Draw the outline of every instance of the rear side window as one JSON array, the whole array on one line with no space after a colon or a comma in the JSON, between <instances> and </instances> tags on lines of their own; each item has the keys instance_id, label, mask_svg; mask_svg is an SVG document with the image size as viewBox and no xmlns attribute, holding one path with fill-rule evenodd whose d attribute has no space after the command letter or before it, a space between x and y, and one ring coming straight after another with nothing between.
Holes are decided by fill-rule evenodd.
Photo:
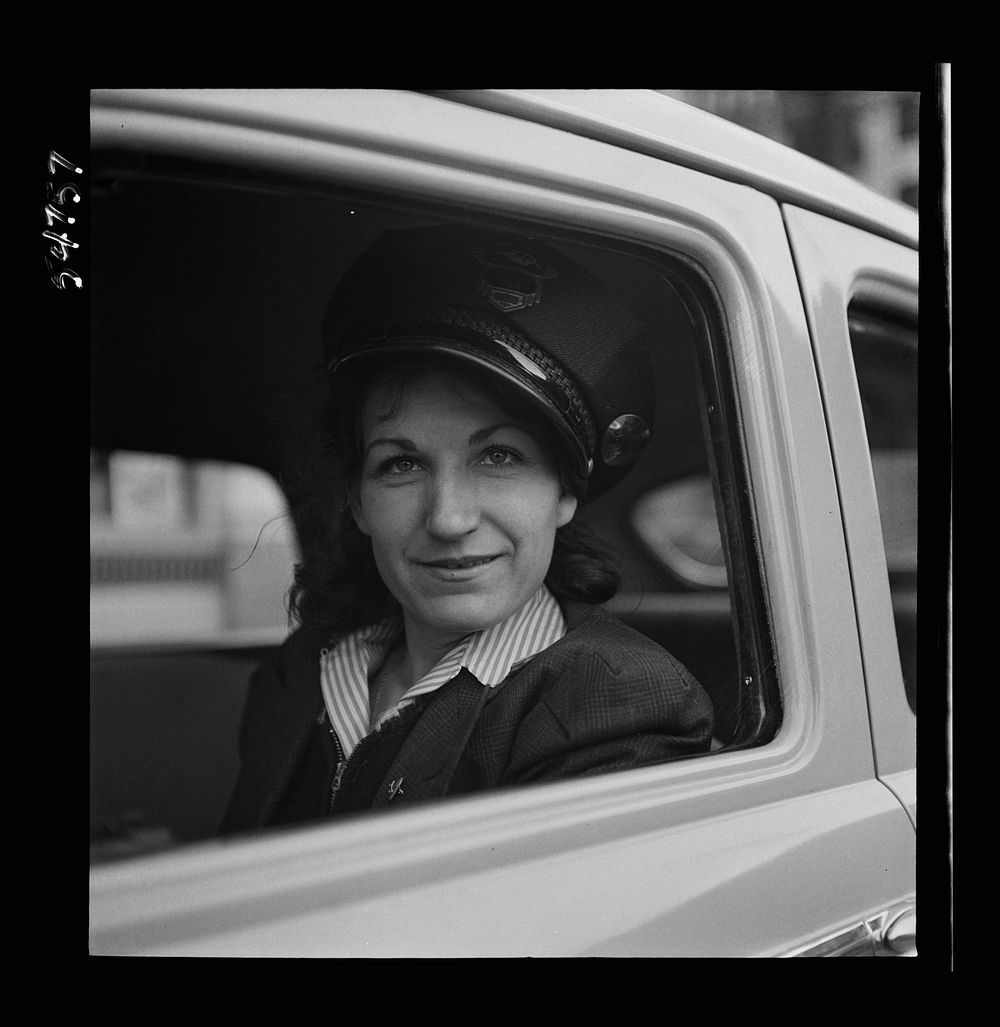
<instances>
[{"instance_id":1,"label":"rear side window","mask_svg":"<svg viewBox=\"0 0 1000 1027\"><path fill-rule=\"evenodd\" d=\"M917 591L918 355L916 318L903 310L877 307L857 301L849 308L849 325L854 362L863 409L877 495L901 665L909 706L916 712L917 668Z\"/></svg>"}]
</instances>

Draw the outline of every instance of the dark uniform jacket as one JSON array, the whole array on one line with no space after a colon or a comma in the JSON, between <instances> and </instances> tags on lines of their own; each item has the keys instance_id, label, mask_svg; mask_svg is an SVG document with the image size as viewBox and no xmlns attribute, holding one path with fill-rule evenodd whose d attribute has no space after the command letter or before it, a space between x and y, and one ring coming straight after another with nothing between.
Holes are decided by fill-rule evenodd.
<instances>
[{"instance_id":1,"label":"dark uniform jacket","mask_svg":"<svg viewBox=\"0 0 1000 1027\"><path fill-rule=\"evenodd\" d=\"M438 690L420 696L359 743L346 762L326 721L320 686L320 652L328 637L315 631L300 628L255 672L250 685L239 738L242 767L221 829L224 833L382 807L401 807L431 798L651 764L708 751L714 726L710 699L688 671L663 648L597 607L563 602L568 633L491 689L465 669Z\"/></svg>"}]
</instances>

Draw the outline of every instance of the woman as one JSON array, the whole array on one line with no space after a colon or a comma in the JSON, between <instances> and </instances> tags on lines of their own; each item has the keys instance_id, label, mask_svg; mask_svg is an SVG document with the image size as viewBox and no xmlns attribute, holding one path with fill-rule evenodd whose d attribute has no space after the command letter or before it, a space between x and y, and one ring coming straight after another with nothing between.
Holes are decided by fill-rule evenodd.
<instances>
[{"instance_id":1,"label":"woman","mask_svg":"<svg viewBox=\"0 0 1000 1027\"><path fill-rule=\"evenodd\" d=\"M662 648L599 609L617 587L614 569L575 517L581 503L613 487L640 453L652 430L654 396L645 330L584 268L537 242L451 226L384 234L337 287L323 326L329 389L320 494L298 512L304 553L290 597L299 627L252 679L240 737L242 768L223 827L226 832L670 760L708 750L712 731L712 704L688 671Z\"/></svg>"}]
</instances>

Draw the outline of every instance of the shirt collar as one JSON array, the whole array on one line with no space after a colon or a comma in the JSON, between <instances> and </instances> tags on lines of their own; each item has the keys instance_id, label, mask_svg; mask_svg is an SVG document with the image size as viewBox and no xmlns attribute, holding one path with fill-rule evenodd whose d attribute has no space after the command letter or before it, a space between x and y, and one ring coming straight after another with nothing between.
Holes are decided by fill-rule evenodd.
<instances>
[{"instance_id":1,"label":"shirt collar","mask_svg":"<svg viewBox=\"0 0 1000 1027\"><path fill-rule=\"evenodd\" d=\"M497 625L467 637L452 653L462 648L458 669L465 667L484 685L494 687L503 681L511 671L551 645L566 633L565 621L559 605L546 587L542 587L519 611Z\"/></svg>"},{"instance_id":2,"label":"shirt collar","mask_svg":"<svg viewBox=\"0 0 1000 1027\"><path fill-rule=\"evenodd\" d=\"M512 672L567 633L561 608L544 584L522 608L500 623L465 637L403 695L401 703L441 687L465 668L486 687L496 687ZM402 631L402 620L395 618L353 631L332 649L321 651L321 684L326 712L345 750L345 758L368 730L370 717L368 679L371 669L378 666Z\"/></svg>"}]
</instances>

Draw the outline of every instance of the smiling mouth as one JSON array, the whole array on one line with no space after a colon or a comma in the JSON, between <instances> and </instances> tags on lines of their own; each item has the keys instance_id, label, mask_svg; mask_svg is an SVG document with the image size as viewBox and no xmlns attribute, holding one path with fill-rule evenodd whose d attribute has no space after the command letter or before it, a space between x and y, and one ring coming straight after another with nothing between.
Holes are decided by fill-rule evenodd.
<instances>
[{"instance_id":1,"label":"smiling mouth","mask_svg":"<svg viewBox=\"0 0 1000 1027\"><path fill-rule=\"evenodd\" d=\"M457 559L450 559L430 561L425 561L425 566L431 567L436 569L453 570L459 570L472 568L488 564L499 558L494 555L492 556L473 556Z\"/></svg>"}]
</instances>

